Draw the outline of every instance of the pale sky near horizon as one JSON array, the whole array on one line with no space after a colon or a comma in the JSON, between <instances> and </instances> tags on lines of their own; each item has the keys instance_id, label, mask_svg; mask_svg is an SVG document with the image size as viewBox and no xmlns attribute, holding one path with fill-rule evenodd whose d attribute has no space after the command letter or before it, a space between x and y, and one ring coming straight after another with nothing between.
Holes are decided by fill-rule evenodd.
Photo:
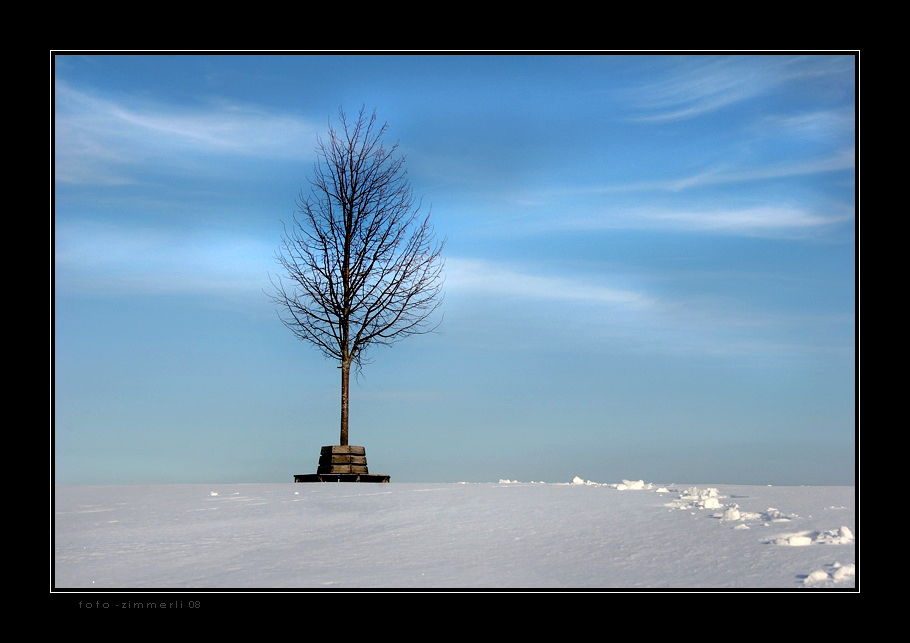
<instances>
[{"instance_id":1,"label":"pale sky near horizon","mask_svg":"<svg viewBox=\"0 0 910 643\"><path fill-rule=\"evenodd\" d=\"M375 110L405 154L412 187L430 209L436 232L447 239L445 299L439 331L376 350L351 390L351 443L366 446L370 470L403 482L588 480L752 484L855 484L856 389L856 57L845 55L57 55L53 57L53 462L57 484L291 482L294 473L314 473L320 448L338 442L339 370L283 327L267 294L282 230L312 172L316 140L339 111Z\"/></svg>"}]
</instances>

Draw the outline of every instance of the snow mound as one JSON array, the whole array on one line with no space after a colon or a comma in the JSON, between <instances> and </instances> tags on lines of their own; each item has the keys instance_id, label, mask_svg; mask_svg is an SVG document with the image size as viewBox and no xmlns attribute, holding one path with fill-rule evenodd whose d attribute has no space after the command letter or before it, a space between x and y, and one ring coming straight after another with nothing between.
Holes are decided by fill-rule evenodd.
<instances>
[{"instance_id":1,"label":"snow mound","mask_svg":"<svg viewBox=\"0 0 910 643\"><path fill-rule=\"evenodd\" d=\"M772 540L770 543L783 546L807 546L813 544L813 538L805 532L794 534L779 537Z\"/></svg>"},{"instance_id":2,"label":"snow mound","mask_svg":"<svg viewBox=\"0 0 910 643\"><path fill-rule=\"evenodd\" d=\"M822 585L829 586L835 586L842 583L851 582L855 579L856 568L854 563L843 565L836 561L832 566L834 571L830 573L824 570L817 570L812 572L804 579L803 583L805 586L814 587Z\"/></svg>"},{"instance_id":3,"label":"snow mound","mask_svg":"<svg viewBox=\"0 0 910 643\"><path fill-rule=\"evenodd\" d=\"M752 512L742 510L735 502L726 507L722 513L716 516L722 521L727 522L745 521L762 522L766 524L773 522L786 522L799 517L795 514L786 514L775 508L769 508L764 512Z\"/></svg>"},{"instance_id":4,"label":"snow mound","mask_svg":"<svg viewBox=\"0 0 910 643\"><path fill-rule=\"evenodd\" d=\"M644 483L643 480L632 481L628 480L623 480L622 483L615 485L615 488L619 490L638 490L647 489L649 490L653 488L653 485Z\"/></svg>"},{"instance_id":5,"label":"snow mound","mask_svg":"<svg viewBox=\"0 0 910 643\"><path fill-rule=\"evenodd\" d=\"M854 542L854 537L852 532L847 526L841 526L839 529L818 533L815 539L819 544L848 544Z\"/></svg>"},{"instance_id":6,"label":"snow mound","mask_svg":"<svg viewBox=\"0 0 910 643\"><path fill-rule=\"evenodd\" d=\"M655 485L651 483L645 483L644 480L624 480L620 483L615 483L611 484L594 482L590 480L586 480L576 475L570 484L576 485L597 486L604 486L613 488L617 490L655 490L659 492L668 492L667 487L662 487L655 489Z\"/></svg>"},{"instance_id":7,"label":"snow mound","mask_svg":"<svg viewBox=\"0 0 910 643\"><path fill-rule=\"evenodd\" d=\"M805 584L810 585L819 583L828 579L828 573L823 570L817 570L808 575L804 582Z\"/></svg>"},{"instance_id":8,"label":"snow mound","mask_svg":"<svg viewBox=\"0 0 910 643\"><path fill-rule=\"evenodd\" d=\"M670 502L665 506L681 509L718 509L723 506L720 501L721 496L716 488L712 488L700 489L696 487L691 487L680 494L678 499Z\"/></svg>"},{"instance_id":9,"label":"snow mound","mask_svg":"<svg viewBox=\"0 0 910 643\"><path fill-rule=\"evenodd\" d=\"M843 526L838 529L820 532L805 531L792 534L782 535L769 541L772 544L787 546L805 546L815 544L849 544L853 542L854 538L852 532L848 527Z\"/></svg>"},{"instance_id":10,"label":"snow mound","mask_svg":"<svg viewBox=\"0 0 910 643\"><path fill-rule=\"evenodd\" d=\"M771 522L786 522L799 517L794 514L785 514L774 508L769 508L761 515L763 520Z\"/></svg>"},{"instance_id":11,"label":"snow mound","mask_svg":"<svg viewBox=\"0 0 910 643\"><path fill-rule=\"evenodd\" d=\"M832 575L833 580L840 582L849 580L855 577L855 564L851 563L844 565L840 565L840 563L835 563L836 570Z\"/></svg>"},{"instance_id":12,"label":"snow mound","mask_svg":"<svg viewBox=\"0 0 910 643\"><path fill-rule=\"evenodd\" d=\"M724 496L720 496L718 490L715 488L700 489L696 487L691 487L684 492L680 498L689 500L696 499L718 498Z\"/></svg>"},{"instance_id":13,"label":"snow mound","mask_svg":"<svg viewBox=\"0 0 910 643\"><path fill-rule=\"evenodd\" d=\"M589 480L587 481L576 475L573 479L571 484L576 485L599 486L602 486L597 483Z\"/></svg>"}]
</instances>

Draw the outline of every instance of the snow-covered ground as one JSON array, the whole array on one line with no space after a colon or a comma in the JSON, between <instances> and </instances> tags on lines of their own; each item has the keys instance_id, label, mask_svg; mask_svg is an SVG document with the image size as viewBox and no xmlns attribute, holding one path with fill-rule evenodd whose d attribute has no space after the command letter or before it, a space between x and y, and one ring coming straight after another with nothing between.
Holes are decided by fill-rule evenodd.
<instances>
[{"instance_id":1,"label":"snow-covered ground","mask_svg":"<svg viewBox=\"0 0 910 643\"><path fill-rule=\"evenodd\" d=\"M856 587L855 488L656 484L634 481L602 485L578 478L564 483L523 482L424 484L401 483L377 484L338 483L56 487L54 509L54 588L197 588L517 588L759 588L804 589Z\"/></svg>"}]
</instances>

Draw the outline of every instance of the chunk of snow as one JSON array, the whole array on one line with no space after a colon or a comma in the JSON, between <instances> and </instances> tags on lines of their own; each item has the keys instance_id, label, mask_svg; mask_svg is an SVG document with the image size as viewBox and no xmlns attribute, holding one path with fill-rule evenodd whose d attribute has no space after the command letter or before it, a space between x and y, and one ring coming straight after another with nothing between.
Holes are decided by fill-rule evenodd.
<instances>
[{"instance_id":1,"label":"chunk of snow","mask_svg":"<svg viewBox=\"0 0 910 643\"><path fill-rule=\"evenodd\" d=\"M855 564L851 563L844 565L837 564L836 563L837 568L832 576L835 581L841 582L847 580L855 576Z\"/></svg>"},{"instance_id":2,"label":"chunk of snow","mask_svg":"<svg viewBox=\"0 0 910 643\"><path fill-rule=\"evenodd\" d=\"M688 488L681 497L688 500L703 500L709 498L716 498L721 497L716 488L712 488L700 489L696 487Z\"/></svg>"},{"instance_id":3,"label":"chunk of snow","mask_svg":"<svg viewBox=\"0 0 910 643\"><path fill-rule=\"evenodd\" d=\"M812 536L806 534L809 532L801 532L794 534L784 535L774 539L771 541L773 544L785 546L806 546L814 544Z\"/></svg>"},{"instance_id":4,"label":"chunk of snow","mask_svg":"<svg viewBox=\"0 0 910 643\"><path fill-rule=\"evenodd\" d=\"M827 572L820 570L816 570L809 574L804 581L805 584L813 584L823 582L827 580L828 576Z\"/></svg>"},{"instance_id":5,"label":"chunk of snow","mask_svg":"<svg viewBox=\"0 0 910 643\"><path fill-rule=\"evenodd\" d=\"M774 522L786 522L794 518L799 517L794 514L785 514L774 508L768 508L763 515L763 520Z\"/></svg>"},{"instance_id":6,"label":"chunk of snow","mask_svg":"<svg viewBox=\"0 0 910 643\"><path fill-rule=\"evenodd\" d=\"M853 542L854 538L851 530L847 526L843 526L836 530L827 531L818 533L816 537L816 541L823 544L848 544Z\"/></svg>"},{"instance_id":7,"label":"chunk of snow","mask_svg":"<svg viewBox=\"0 0 910 643\"><path fill-rule=\"evenodd\" d=\"M595 486L598 484L587 479L587 481L577 476L575 476L572 481L572 485L586 485Z\"/></svg>"},{"instance_id":8,"label":"chunk of snow","mask_svg":"<svg viewBox=\"0 0 910 643\"><path fill-rule=\"evenodd\" d=\"M741 518L741 514L737 505L734 503L725 509L721 518L721 520L726 521L739 521Z\"/></svg>"}]
</instances>

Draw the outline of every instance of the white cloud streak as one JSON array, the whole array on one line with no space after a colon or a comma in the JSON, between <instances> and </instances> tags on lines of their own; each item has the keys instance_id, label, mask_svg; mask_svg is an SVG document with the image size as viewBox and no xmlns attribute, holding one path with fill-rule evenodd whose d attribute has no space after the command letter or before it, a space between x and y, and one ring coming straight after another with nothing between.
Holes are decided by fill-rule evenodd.
<instances>
[{"instance_id":1,"label":"white cloud streak","mask_svg":"<svg viewBox=\"0 0 910 643\"><path fill-rule=\"evenodd\" d=\"M802 176L845 170L852 170L855 166L855 147L838 151L835 155L822 158L736 170L712 169L693 176L675 180L652 184L652 187L658 187L670 191L680 191L689 188L723 184Z\"/></svg>"},{"instance_id":2,"label":"white cloud streak","mask_svg":"<svg viewBox=\"0 0 910 643\"><path fill-rule=\"evenodd\" d=\"M709 210L681 210L641 209L629 212L630 216L644 226L650 225L664 229L676 229L698 231L755 234L780 232L784 233L821 227L844 222L852 218L852 214L831 215L821 216L797 207L783 206L763 206L750 208L736 208Z\"/></svg>"},{"instance_id":3,"label":"white cloud streak","mask_svg":"<svg viewBox=\"0 0 910 643\"><path fill-rule=\"evenodd\" d=\"M517 270L511 267L490 261L460 258L446 258L446 281L447 287L470 292L520 298L524 300L557 300L596 303L629 310L642 310L655 306L656 302L649 294L574 278L558 276L545 276Z\"/></svg>"},{"instance_id":4,"label":"white cloud streak","mask_svg":"<svg viewBox=\"0 0 910 643\"><path fill-rule=\"evenodd\" d=\"M809 56L801 57L752 55L748 56L681 56L676 59L677 64L664 79L637 88L629 95L634 99L637 111L644 112L634 119L641 122L668 122L694 118L766 93L785 84L823 76L834 78L852 77L852 56Z\"/></svg>"},{"instance_id":5,"label":"white cloud streak","mask_svg":"<svg viewBox=\"0 0 910 643\"><path fill-rule=\"evenodd\" d=\"M507 230L509 235L526 234L536 235L557 232L588 232L618 230L629 230L749 236L760 236L770 238L797 238L820 234L853 220L855 211L846 206L831 205L825 212L818 212L794 205L778 204L747 207L705 207L691 206L677 207L653 206L604 208L590 205L587 215L574 213L560 217L527 217L519 221L509 221Z\"/></svg>"},{"instance_id":6,"label":"white cloud streak","mask_svg":"<svg viewBox=\"0 0 910 643\"><path fill-rule=\"evenodd\" d=\"M593 350L643 349L668 354L711 355L732 358L792 358L814 352L844 353L846 348L830 341L814 338L819 328L838 327L849 321L840 317L799 315L753 306L748 301L691 294L676 300L666 298L662 294L610 285L610 275L595 280L566 275L543 275L499 262L460 257L446 259L446 290L455 294L473 296L493 296L497 308L486 312L482 327L473 328L471 341L498 341L505 333L516 342L519 335L539 342L541 337L570 337ZM535 332L527 332L529 324L536 326Z\"/></svg>"},{"instance_id":7,"label":"white cloud streak","mask_svg":"<svg viewBox=\"0 0 910 643\"><path fill-rule=\"evenodd\" d=\"M829 172L852 170L855 166L855 150L851 147L829 157L791 163L736 169L717 167L681 179L611 185L571 187L510 195L511 202L541 209L549 205L557 205L567 199L581 199L574 212L588 211L593 214L552 217L543 220L528 216L524 224L526 231L617 229L636 229L773 235L816 231L852 220L854 216L854 205L834 202L822 205L816 202L803 205L796 203L799 199L785 200L746 207L716 205L726 199L736 200L736 195L717 195L702 207L703 198L684 206L630 206L616 205L606 209L597 204L601 196L643 193L679 193L690 190L715 186L803 176Z\"/></svg>"},{"instance_id":8,"label":"white cloud streak","mask_svg":"<svg viewBox=\"0 0 910 643\"><path fill-rule=\"evenodd\" d=\"M111 185L137 182L139 171L153 162L183 169L192 165L190 160L215 154L239 155L260 158L312 158L316 127L293 115L269 113L254 107L220 104L189 108L164 107L151 103L135 102L131 104L82 92L59 81L55 86L55 177L58 182Z\"/></svg>"},{"instance_id":9,"label":"white cloud streak","mask_svg":"<svg viewBox=\"0 0 910 643\"><path fill-rule=\"evenodd\" d=\"M831 172L851 170L855 169L855 148L849 147L828 156L785 163L760 165L750 167L734 168L727 165L708 168L692 175L674 179L568 187L531 193L520 198L533 202L539 202L546 197L557 197L644 192L681 192L689 189L709 186L805 176Z\"/></svg>"}]
</instances>

